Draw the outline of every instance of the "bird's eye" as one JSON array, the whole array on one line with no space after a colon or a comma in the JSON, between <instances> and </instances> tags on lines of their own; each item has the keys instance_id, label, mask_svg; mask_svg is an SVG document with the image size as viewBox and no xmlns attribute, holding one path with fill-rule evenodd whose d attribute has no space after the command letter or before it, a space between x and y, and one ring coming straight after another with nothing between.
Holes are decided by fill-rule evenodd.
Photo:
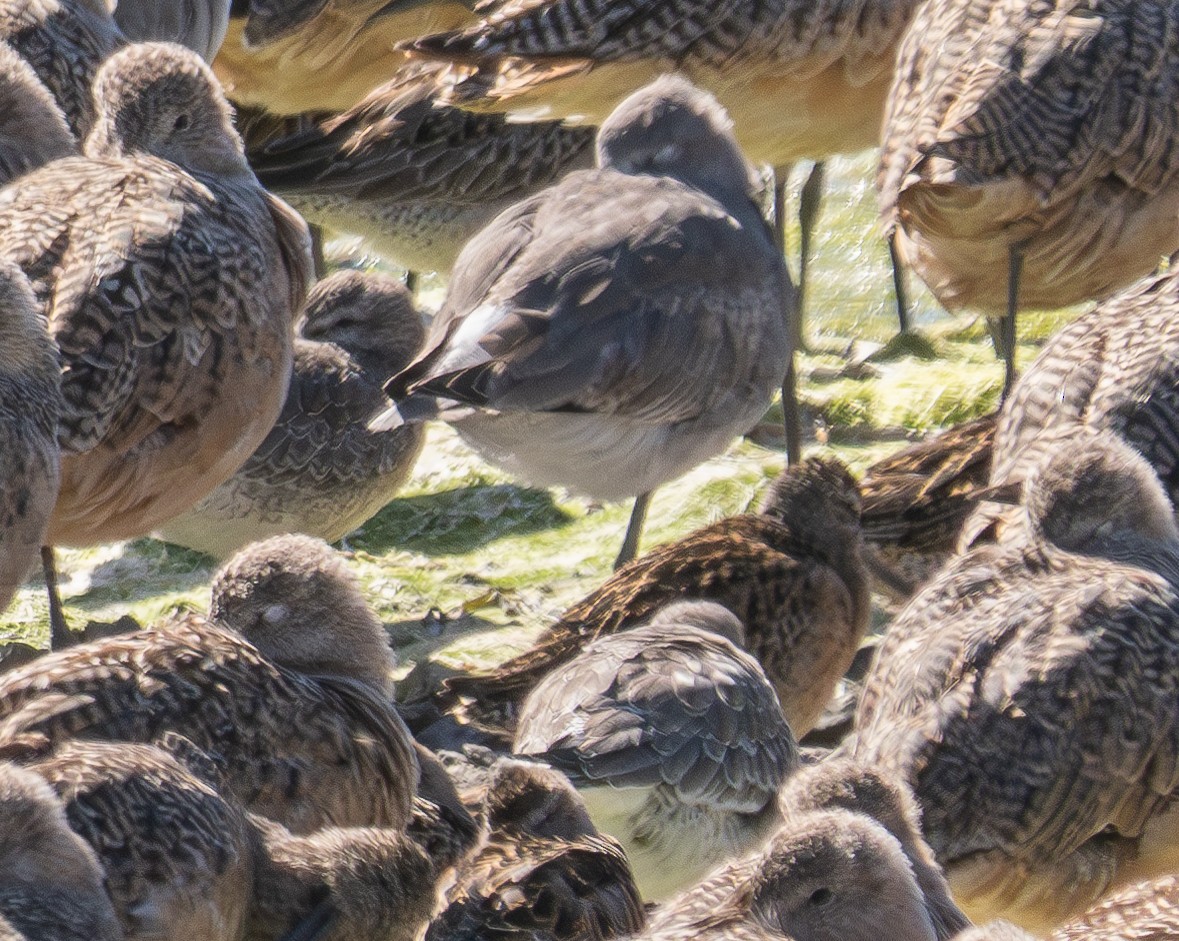
<instances>
[{"instance_id":1,"label":"bird's eye","mask_svg":"<svg viewBox=\"0 0 1179 941\"><path fill-rule=\"evenodd\" d=\"M180 114L175 119L173 129L176 131L183 131L189 126L190 120L188 114Z\"/></svg>"},{"instance_id":2,"label":"bird's eye","mask_svg":"<svg viewBox=\"0 0 1179 941\"><path fill-rule=\"evenodd\" d=\"M834 893L826 887L822 887L815 890L808 899L809 904L815 907L824 907L830 904L834 899Z\"/></svg>"}]
</instances>

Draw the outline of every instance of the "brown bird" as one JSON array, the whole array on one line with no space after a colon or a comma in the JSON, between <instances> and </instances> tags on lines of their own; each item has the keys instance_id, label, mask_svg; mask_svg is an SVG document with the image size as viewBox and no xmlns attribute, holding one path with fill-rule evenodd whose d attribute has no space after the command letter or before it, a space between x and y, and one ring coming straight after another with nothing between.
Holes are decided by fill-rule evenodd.
<instances>
[{"instance_id":1,"label":"brown bird","mask_svg":"<svg viewBox=\"0 0 1179 941\"><path fill-rule=\"evenodd\" d=\"M297 837L278 824L256 815L249 815L257 834L254 899L243 941L261 941L311 937L342 941L412 941L419 936L440 902L439 895L453 877L453 870L483 836L479 824L468 814L439 762L427 750L417 747L423 779L406 829L381 827L328 827Z\"/></svg>"},{"instance_id":2,"label":"brown bird","mask_svg":"<svg viewBox=\"0 0 1179 941\"><path fill-rule=\"evenodd\" d=\"M0 246L32 279L62 356L62 485L48 532L49 544L86 545L144 534L182 511L233 473L268 433L280 410L290 373L292 313L301 307L311 270L306 225L286 206L263 191L248 168L226 104L207 65L179 46L142 44L118 52L105 64L95 83L100 115L82 156L62 159L25 176L0 194ZM59 613L53 620L55 642L67 640Z\"/></svg>"},{"instance_id":3,"label":"brown bird","mask_svg":"<svg viewBox=\"0 0 1179 941\"><path fill-rule=\"evenodd\" d=\"M839 810L808 814L785 825L759 852L722 868L697 885L653 912L647 929L636 937L644 941L860 941L934 941L936 936L928 916L923 895L898 841L870 817Z\"/></svg>"},{"instance_id":4,"label":"brown bird","mask_svg":"<svg viewBox=\"0 0 1179 941\"><path fill-rule=\"evenodd\" d=\"M953 561L896 618L885 637L859 706L855 757L896 771L911 787L924 810L923 831L946 873L956 900L975 921L1000 916L1040 934L1068 921L1118 885L1172 871L1176 863L1175 812L1176 717L1179 713L1179 531L1163 488L1143 458L1109 433L1079 431L1046 456L1025 485L1028 539L1012 547L985 546Z\"/></svg>"},{"instance_id":5,"label":"brown bird","mask_svg":"<svg viewBox=\"0 0 1179 941\"><path fill-rule=\"evenodd\" d=\"M869 578L863 562L859 495L854 478L839 461L812 459L784 470L765 496L760 513L735 516L710 525L677 542L662 545L620 570L543 633L534 647L492 671L450 678L445 695L474 700L465 710L489 720L511 719L512 710L541 678L571 659L589 642L649 620L660 607L679 599L711 600L731 610L745 627L745 648L759 661L776 690L791 729L800 737L814 725L867 630L870 611Z\"/></svg>"},{"instance_id":6,"label":"brown bird","mask_svg":"<svg viewBox=\"0 0 1179 941\"><path fill-rule=\"evenodd\" d=\"M124 743L64 741L50 756L27 765L55 789L64 803L68 825L92 847L105 873L105 884L127 939L202 939L232 941L241 938L252 890L252 837L243 812L161 747Z\"/></svg>"},{"instance_id":7,"label":"brown bird","mask_svg":"<svg viewBox=\"0 0 1179 941\"><path fill-rule=\"evenodd\" d=\"M1018 308L1061 307L1108 294L1157 268L1160 257L1179 249L1179 162L1172 156L1179 139L1179 11L1173 5L1122 0L999 0L948 0L920 6L900 51L884 124L880 177L882 214L902 259L916 270L942 303L953 312L967 307L1001 319L998 347L1006 359L1005 393L1014 381L1015 314Z\"/></svg>"},{"instance_id":8,"label":"brown bird","mask_svg":"<svg viewBox=\"0 0 1179 941\"><path fill-rule=\"evenodd\" d=\"M363 524L391 500L409 476L423 444L422 426L405 426L386 432L369 432L366 421L387 404L382 384L414 358L426 333L409 293L398 279L346 270L326 278L314 287L296 327L293 370L286 401L276 424L251 457L227 480L187 511L156 530L160 538L223 558L247 543L286 532L304 532L334 542Z\"/></svg>"},{"instance_id":9,"label":"brown bird","mask_svg":"<svg viewBox=\"0 0 1179 941\"><path fill-rule=\"evenodd\" d=\"M0 924L0 937L38 941L120 941L123 937L114 910L103 885L104 873L91 847L70 829L60 799L40 777L13 764L0 764Z\"/></svg>"},{"instance_id":10,"label":"brown bird","mask_svg":"<svg viewBox=\"0 0 1179 941\"><path fill-rule=\"evenodd\" d=\"M478 851L459 867L454 885L447 891L445 908L432 920L424 938L428 941L466 941L492 936L510 941L599 941L633 935L645 924L644 910L624 852L616 841L597 832L581 800L562 774L537 763L501 758L490 770L482 807L490 831Z\"/></svg>"},{"instance_id":11,"label":"brown bird","mask_svg":"<svg viewBox=\"0 0 1179 941\"><path fill-rule=\"evenodd\" d=\"M371 614L342 563L319 541L291 535L257 544L231 560L214 581L214 616L243 633L190 613L148 629L78 646L0 676L0 741L53 743L75 736L150 744L168 730L184 735L223 766L229 792L245 806L301 834L328 825L406 826L420 770L408 733L391 703L391 656L382 624Z\"/></svg>"},{"instance_id":12,"label":"brown bird","mask_svg":"<svg viewBox=\"0 0 1179 941\"><path fill-rule=\"evenodd\" d=\"M799 765L798 747L771 685L757 662L727 638L741 633L741 624L728 610L712 602L680 601L661 609L648 625L601 637L541 680L523 701L512 751L550 764L566 773L579 790L597 827L621 841L645 899L661 900L701 878L718 865L758 847L780 822L776 795L783 782Z\"/></svg>"},{"instance_id":13,"label":"brown bird","mask_svg":"<svg viewBox=\"0 0 1179 941\"><path fill-rule=\"evenodd\" d=\"M396 73L408 57L394 45L433 30L456 27L473 19L469 4L455 0L433 0L423 3L391 4L386 0L249 0L234 4L226 35L213 66L229 97L237 103L281 115L347 110Z\"/></svg>"},{"instance_id":14,"label":"brown bird","mask_svg":"<svg viewBox=\"0 0 1179 941\"><path fill-rule=\"evenodd\" d=\"M1023 373L1002 409L996 433L990 483L1016 489L1044 453L1085 429L1104 430L1117 435L1148 459L1173 503L1179 502L1179 441L1174 430L1179 423L1179 272L1149 276L1083 314L1048 341L1032 365ZM1016 541L1022 537L1022 511L1013 507L987 503L974 511L961 536L965 546L991 539Z\"/></svg>"},{"instance_id":15,"label":"brown bird","mask_svg":"<svg viewBox=\"0 0 1179 941\"><path fill-rule=\"evenodd\" d=\"M5 105L0 113L0 185L4 185L21 176L58 158L78 153L78 144L57 102L26 60L6 43L0 41L0 100Z\"/></svg>"},{"instance_id":16,"label":"brown bird","mask_svg":"<svg viewBox=\"0 0 1179 941\"><path fill-rule=\"evenodd\" d=\"M1179 876L1169 874L1152 880L1135 884L1107 897L1079 918L1053 933L1051 941L1168 941L1179 936Z\"/></svg>"},{"instance_id":17,"label":"brown bird","mask_svg":"<svg viewBox=\"0 0 1179 941\"><path fill-rule=\"evenodd\" d=\"M948 941L971 924L953 901L946 881L921 833L920 827L921 813L914 799L902 782L881 769L860 764L850 758L828 758L815 765L805 766L787 780L779 795L779 805L786 824L815 811L839 809L870 816L897 840L909 862L918 885L923 894L928 915L938 941Z\"/></svg>"},{"instance_id":18,"label":"brown bird","mask_svg":"<svg viewBox=\"0 0 1179 941\"><path fill-rule=\"evenodd\" d=\"M112 18L107 0L6 0L0 7L0 39L12 46L30 65L58 102L73 133L81 141L96 122L96 111L91 89L100 65L127 41Z\"/></svg>"},{"instance_id":19,"label":"brown bird","mask_svg":"<svg viewBox=\"0 0 1179 941\"><path fill-rule=\"evenodd\" d=\"M36 300L26 276L14 265L0 259L0 612L4 611L36 561L58 493L60 460L57 431L61 405L60 373L56 348L38 315Z\"/></svg>"},{"instance_id":20,"label":"brown bird","mask_svg":"<svg viewBox=\"0 0 1179 941\"><path fill-rule=\"evenodd\" d=\"M418 65L405 68L349 111L323 119L292 135L250 150L250 161L261 182L296 207L310 222L364 236L367 245L387 258L414 271L449 272L465 243L505 208L551 184L568 171L593 164L593 129L565 127L561 122L509 123L503 116L476 114L440 104L435 83L436 69Z\"/></svg>"}]
</instances>

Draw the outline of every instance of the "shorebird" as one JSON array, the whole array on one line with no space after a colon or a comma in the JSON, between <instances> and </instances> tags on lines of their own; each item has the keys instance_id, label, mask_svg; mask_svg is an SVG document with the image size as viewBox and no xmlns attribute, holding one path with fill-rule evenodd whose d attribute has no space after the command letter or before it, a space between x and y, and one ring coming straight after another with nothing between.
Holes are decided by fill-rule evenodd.
<instances>
[{"instance_id":1,"label":"shorebird","mask_svg":"<svg viewBox=\"0 0 1179 941\"><path fill-rule=\"evenodd\" d=\"M1179 611L1179 534L1168 498L1146 460L1111 434L1078 430L1037 464L1026 485L1027 537L1009 547L985 546L953 561L893 620L865 686L857 718L856 758L897 771L912 788L924 811L923 832L945 870L956 900L971 918L1003 917L1040 934L1077 916L1112 888L1175 869L1174 777L1165 770L1177 760L1173 722L1179 702L1179 647L1174 638Z\"/></svg>"},{"instance_id":2,"label":"shorebird","mask_svg":"<svg viewBox=\"0 0 1179 941\"><path fill-rule=\"evenodd\" d=\"M0 7L0 39L6 42L27 61L58 102L72 132L79 140L85 137L95 122L96 114L91 88L102 62L127 41L111 16L107 0L6 0Z\"/></svg>"},{"instance_id":3,"label":"shorebird","mask_svg":"<svg viewBox=\"0 0 1179 941\"><path fill-rule=\"evenodd\" d=\"M405 426L385 432L368 431L367 419L387 404L381 385L417 355L426 334L410 294L400 281L387 276L346 271L328 277L314 286L296 326L292 377L283 409L270 433L235 474L192 507L157 530L158 537L222 558L248 543L286 532L306 533L334 542L360 526L389 502L408 477L421 450L424 435L421 426Z\"/></svg>"},{"instance_id":4,"label":"shorebird","mask_svg":"<svg viewBox=\"0 0 1179 941\"><path fill-rule=\"evenodd\" d=\"M542 633L533 647L491 671L449 678L442 699L472 700L458 708L483 721L512 723L518 703L545 676L573 658L591 641L645 622L664 606L682 598L716 602L734 613L744 626L744 646L762 665L773 684L791 729L800 737L813 727L856 653L870 618L870 582L863 558L859 494L852 474L835 459L810 459L786 469L765 493L760 512L722 519L678 541L660 546L615 573L607 582L565 612L560 620Z\"/></svg>"},{"instance_id":5,"label":"shorebird","mask_svg":"<svg viewBox=\"0 0 1179 941\"><path fill-rule=\"evenodd\" d=\"M27 766L47 781L62 799L70 827L92 847L105 875L104 883L127 939L198 938L214 941L236 941L241 938L251 897L253 857L252 835L243 812L161 747L125 743L64 741L51 755L32 762Z\"/></svg>"},{"instance_id":6,"label":"shorebird","mask_svg":"<svg viewBox=\"0 0 1179 941\"><path fill-rule=\"evenodd\" d=\"M232 0L172 0L168 3L157 0L115 0L113 18L126 36L133 42L164 41L179 43L193 50L207 62L212 62L226 35Z\"/></svg>"},{"instance_id":7,"label":"shorebird","mask_svg":"<svg viewBox=\"0 0 1179 941\"><path fill-rule=\"evenodd\" d=\"M488 834L478 850L459 866L454 883L446 892L445 907L432 919L424 941L473 941L491 936L509 941L597 941L634 935L645 925L645 912L625 854L618 842L597 832L576 792L562 774L541 764L502 758L489 768L479 807L488 824Z\"/></svg>"},{"instance_id":8,"label":"shorebird","mask_svg":"<svg viewBox=\"0 0 1179 941\"><path fill-rule=\"evenodd\" d=\"M1157 268L1160 258L1179 249L1179 161L1172 156L1179 139L1179 10L1172 4L1109 0L1053 0L1031 4L1017 0L949 0L921 5L901 47L884 127L880 175L882 216L902 259L914 268L948 310L975 309L1000 320L998 347L1006 361L1005 395L1014 383L1015 316L1020 307L1060 307L1107 295Z\"/></svg>"},{"instance_id":9,"label":"shorebird","mask_svg":"<svg viewBox=\"0 0 1179 941\"><path fill-rule=\"evenodd\" d=\"M568 663L553 670L533 688L521 706L513 752L560 768L577 786L597 827L621 841L645 899L659 901L690 885L722 863L756 849L780 823L776 792L799 764L798 746L762 667L725 635L741 636L742 623L728 611L712 602L678 602L662 610L649 624L597 639Z\"/></svg>"},{"instance_id":10,"label":"shorebird","mask_svg":"<svg viewBox=\"0 0 1179 941\"><path fill-rule=\"evenodd\" d=\"M232 474L270 431L282 405L290 373L293 314L301 308L311 271L307 227L289 207L265 193L249 170L225 100L209 70L192 52L170 44L139 44L118 52L105 63L94 86L99 118L81 156L64 158L26 175L0 193L0 244L4 256L21 267L33 283L62 358L62 483L47 535L49 545L88 545L145 534L184 510ZM51 613L55 646L69 641L69 635L51 587ZM51 554L47 554L47 580L54 586Z\"/></svg>"},{"instance_id":11,"label":"shorebird","mask_svg":"<svg viewBox=\"0 0 1179 941\"><path fill-rule=\"evenodd\" d=\"M636 937L645 941L795 941L799 939L839 939L843 941L935 941L936 936L926 910L924 898L898 841L870 817L839 810L811 813L787 824L757 853L723 867L697 885L653 912L647 929Z\"/></svg>"},{"instance_id":12,"label":"shorebird","mask_svg":"<svg viewBox=\"0 0 1179 941\"><path fill-rule=\"evenodd\" d=\"M104 885L104 872L95 854L83 839L70 830L60 799L39 776L9 763L0 764L0 937L33 941L84 941L122 941L123 935Z\"/></svg>"},{"instance_id":13,"label":"shorebird","mask_svg":"<svg viewBox=\"0 0 1179 941\"><path fill-rule=\"evenodd\" d=\"M395 48L396 43L435 29L453 28L473 19L470 4L456 0L431 0L425 3L391 3L387 0L295 0L289 3L272 0L245 0L233 4L227 35L213 66L229 98L238 104L280 115L299 115L312 112L340 112L348 109L390 78L406 61L406 54Z\"/></svg>"},{"instance_id":14,"label":"shorebird","mask_svg":"<svg viewBox=\"0 0 1179 941\"><path fill-rule=\"evenodd\" d=\"M262 184L291 203L313 223L363 236L372 249L410 270L449 273L465 243L504 209L556 181L563 173L593 164L593 129L564 127L560 122L510 123L500 115L480 115L439 103L433 68L407 67L350 110L319 120L299 132L250 149L250 161Z\"/></svg>"},{"instance_id":15,"label":"shorebird","mask_svg":"<svg viewBox=\"0 0 1179 941\"><path fill-rule=\"evenodd\" d=\"M737 139L750 160L775 168L775 207L779 247L784 247L785 190L792 166L800 160L818 160L801 194L800 294L804 291L813 229L818 217L824 158L877 146L897 49L920 0L788 0L770 5L752 0L718 6L705 0L635 0L583 3L578 0L543 0L488 7L478 24L417 39L406 46L414 53L456 64L450 98L464 107L503 111L519 119L554 118L598 124L623 97L662 73L676 71L714 94L733 118ZM896 281L902 329L908 329L900 277ZM796 341L801 341L801 318L795 319Z\"/></svg>"},{"instance_id":16,"label":"shorebird","mask_svg":"<svg viewBox=\"0 0 1179 941\"><path fill-rule=\"evenodd\" d=\"M60 474L60 451L57 438L58 422L62 405L57 349L41 320L32 288L24 274L14 265L0 259L0 612L4 611L37 560L58 493Z\"/></svg>"},{"instance_id":17,"label":"shorebird","mask_svg":"<svg viewBox=\"0 0 1179 941\"><path fill-rule=\"evenodd\" d=\"M1086 429L1111 431L1139 451L1152 465L1173 503L1179 502L1179 441L1174 430L1179 423L1179 272L1148 276L1083 314L1051 339L1017 382L1002 409L996 431L990 484L1015 490L1046 451ZM1010 541L1022 538L1022 515L1017 508L991 503L980 506L970 517L960 537L964 546L989 539Z\"/></svg>"},{"instance_id":18,"label":"shorebird","mask_svg":"<svg viewBox=\"0 0 1179 941\"><path fill-rule=\"evenodd\" d=\"M78 152L78 144L56 100L25 59L6 43L0 41L0 100L4 105L0 118L0 185L5 185L28 172L52 161Z\"/></svg>"},{"instance_id":19,"label":"shorebird","mask_svg":"<svg viewBox=\"0 0 1179 941\"><path fill-rule=\"evenodd\" d=\"M81 645L43 658L0 676L0 744L11 740L27 748L79 736L148 744L169 730L184 736L223 764L228 791L246 806L302 834L327 825L406 827L420 771L410 737L391 702L392 655L381 623L369 612L343 565L319 541L290 536L259 543L232 559L214 581L214 615L243 632L194 614L181 615L150 628Z\"/></svg>"},{"instance_id":20,"label":"shorebird","mask_svg":"<svg viewBox=\"0 0 1179 941\"><path fill-rule=\"evenodd\" d=\"M397 406L374 421L374 428L392 427L399 422L443 417L486 457L534 483L563 485L606 501L638 496L618 564L632 559L651 490L719 452L763 415L791 360L786 313L792 310L794 293L782 258L751 196L752 176L716 100L681 79L666 76L624 101L598 132L596 169L571 173L557 184L505 211L469 242L456 263L446 301L435 320L423 354L386 387Z\"/></svg>"}]
</instances>

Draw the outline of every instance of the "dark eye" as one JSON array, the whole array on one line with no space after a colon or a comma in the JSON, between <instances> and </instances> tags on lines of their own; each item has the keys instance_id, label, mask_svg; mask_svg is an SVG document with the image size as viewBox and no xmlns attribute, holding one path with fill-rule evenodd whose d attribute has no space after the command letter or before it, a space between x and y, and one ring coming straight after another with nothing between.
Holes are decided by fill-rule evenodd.
<instances>
[{"instance_id":1,"label":"dark eye","mask_svg":"<svg viewBox=\"0 0 1179 941\"><path fill-rule=\"evenodd\" d=\"M815 907L824 907L830 904L834 899L834 893L829 889L825 887L815 890L810 896L808 900L809 904Z\"/></svg>"},{"instance_id":2,"label":"dark eye","mask_svg":"<svg viewBox=\"0 0 1179 941\"><path fill-rule=\"evenodd\" d=\"M179 114L174 121L174 131L183 131L189 126L190 120L187 114Z\"/></svg>"}]
</instances>

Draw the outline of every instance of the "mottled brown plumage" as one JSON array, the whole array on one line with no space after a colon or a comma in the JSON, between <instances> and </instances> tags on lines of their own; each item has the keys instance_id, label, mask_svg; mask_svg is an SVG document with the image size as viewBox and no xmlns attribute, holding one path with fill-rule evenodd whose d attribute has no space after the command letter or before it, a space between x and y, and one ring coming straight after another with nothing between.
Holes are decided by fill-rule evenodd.
<instances>
[{"instance_id":1,"label":"mottled brown plumage","mask_svg":"<svg viewBox=\"0 0 1179 941\"><path fill-rule=\"evenodd\" d=\"M95 104L90 89L104 60L127 41L112 18L106 0L6 0L0 7L0 38L13 47L30 65L58 102L73 133L80 139L85 137L96 120Z\"/></svg>"},{"instance_id":2,"label":"mottled brown plumage","mask_svg":"<svg viewBox=\"0 0 1179 941\"><path fill-rule=\"evenodd\" d=\"M1105 898L1082 916L1052 934L1052 941L1169 941L1179 936L1179 876L1169 874L1152 880L1135 884Z\"/></svg>"},{"instance_id":3,"label":"mottled brown plumage","mask_svg":"<svg viewBox=\"0 0 1179 941\"><path fill-rule=\"evenodd\" d=\"M236 941L240 938L252 892L252 839L244 813L167 752L155 746L120 743L65 741L47 758L32 762L29 767L47 781L63 800L68 824L93 848L104 871L105 884L127 939L208 939L212 941Z\"/></svg>"},{"instance_id":4,"label":"mottled brown plumage","mask_svg":"<svg viewBox=\"0 0 1179 941\"><path fill-rule=\"evenodd\" d=\"M925 833L963 910L974 918L1003 917L1040 933L1069 920L1117 885L1173 870L1176 862L1173 801L1179 782L1179 678L1179 535L1163 488L1142 457L1111 435L1079 431L1046 456L1026 484L1028 537L1017 546L981 548L954 561L893 621L865 687L857 719L856 757L900 773L923 806Z\"/></svg>"},{"instance_id":5,"label":"mottled brown plumage","mask_svg":"<svg viewBox=\"0 0 1179 941\"><path fill-rule=\"evenodd\" d=\"M364 236L367 244L386 257L413 270L448 273L464 244L502 210L548 185L570 170L590 166L593 155L593 130L567 127L557 122L509 123L501 116L476 114L443 105L438 101L434 69L418 64L406 68L347 112L328 117L299 132L251 151L251 163L263 184L292 203L311 221Z\"/></svg>"},{"instance_id":6,"label":"mottled brown plumage","mask_svg":"<svg viewBox=\"0 0 1179 941\"><path fill-rule=\"evenodd\" d=\"M678 602L661 609L650 624L597 639L566 664L557 667L538 683L522 703L513 751L549 763L565 772L579 789L598 828L622 841L643 897L659 901L695 882L720 864L757 848L780 822L776 793L800 762L797 745L771 685L757 662L716 631L741 626L727 609L710 602Z\"/></svg>"},{"instance_id":7,"label":"mottled brown plumage","mask_svg":"<svg viewBox=\"0 0 1179 941\"><path fill-rule=\"evenodd\" d=\"M650 619L661 606L681 598L715 601L733 612L745 627L745 647L759 661L775 687L792 730L799 736L812 727L849 664L867 627L870 612L868 576L861 557L860 504L856 483L844 466L833 460L810 460L785 471L770 489L760 513L736 516L716 522L678 541L660 546L625 567L546 630L534 647L491 672L449 679L448 691L475 700L468 708L476 716L509 712L545 674L574 657L589 642Z\"/></svg>"},{"instance_id":8,"label":"mottled brown plumage","mask_svg":"<svg viewBox=\"0 0 1179 941\"><path fill-rule=\"evenodd\" d=\"M381 385L413 359L424 338L424 328L407 289L393 277L345 270L317 283L297 324L292 375L284 407L273 429L235 474L188 510L156 531L161 538L223 558L245 544L277 534L299 531L334 542L364 523L390 501L408 477L422 447L423 428L411 425L386 432L369 432L367 420L387 404Z\"/></svg>"},{"instance_id":9,"label":"mottled brown plumage","mask_svg":"<svg viewBox=\"0 0 1179 941\"><path fill-rule=\"evenodd\" d=\"M250 818L257 832L255 897L244 941L276 941L297 925L326 924L326 933L312 935L325 941L414 941L441 901L438 896L451 877L451 871L474 846L482 830L464 808L440 764L427 750L417 747L423 779L406 829L375 827L327 827L305 836L295 836L279 825L253 814Z\"/></svg>"},{"instance_id":10,"label":"mottled brown plumage","mask_svg":"<svg viewBox=\"0 0 1179 941\"><path fill-rule=\"evenodd\" d=\"M50 787L34 773L6 763L0 765L0 921L9 931L0 926L0 936L40 941L120 941L123 937L115 912L103 886L103 870L91 847L70 829L60 800Z\"/></svg>"},{"instance_id":11,"label":"mottled brown plumage","mask_svg":"<svg viewBox=\"0 0 1179 941\"><path fill-rule=\"evenodd\" d=\"M482 807L490 832L478 851L458 868L455 884L447 891L445 908L430 922L425 941L467 941L492 936L510 941L602 941L639 932L646 919L625 854L615 840L596 831L576 793L561 774L542 765L503 758L491 768Z\"/></svg>"},{"instance_id":12,"label":"mottled brown plumage","mask_svg":"<svg viewBox=\"0 0 1179 941\"><path fill-rule=\"evenodd\" d=\"M599 123L624 96L665 72L676 71L715 94L733 118L740 144L752 160L780 166L800 159L862 149L876 144L897 45L916 5L916 0L788 0L776 3L754 0L720 4L691 0L631 0L583 4L570 0L524 0L491 5L478 25L416 40L410 47L416 53L466 65L452 95L465 106L507 111L521 116L563 118Z\"/></svg>"},{"instance_id":13,"label":"mottled brown plumage","mask_svg":"<svg viewBox=\"0 0 1179 941\"><path fill-rule=\"evenodd\" d=\"M343 636L274 638L261 629L261 651L238 634L191 613L142 631L84 644L4 674L0 683L0 745L11 738L24 748L79 736L147 744L169 730L184 735L223 766L229 792L249 809L268 815L301 833L323 826L371 824L400 827L407 822L418 773L408 734L382 687L338 673L309 676L298 669L307 665L307 648L344 643ZM284 666L281 646L267 654L271 644L291 644L297 668ZM347 650L338 649L335 656L346 661Z\"/></svg>"},{"instance_id":14,"label":"mottled brown plumage","mask_svg":"<svg viewBox=\"0 0 1179 941\"><path fill-rule=\"evenodd\" d=\"M396 43L436 29L449 29L471 21L470 6L458 0L436 0L426 3L390 4L385 0L248 0L240 14L235 10L213 68L233 101L277 114L294 115L310 112L343 111L357 104L368 93L390 79L406 61L406 53L394 48Z\"/></svg>"},{"instance_id":15,"label":"mottled brown plumage","mask_svg":"<svg viewBox=\"0 0 1179 941\"><path fill-rule=\"evenodd\" d=\"M923 896L898 841L870 817L841 810L810 813L788 823L758 852L723 868L652 913L647 930L636 936L644 941L862 941L934 941L936 936L928 917Z\"/></svg>"},{"instance_id":16,"label":"mottled brown plumage","mask_svg":"<svg viewBox=\"0 0 1179 941\"><path fill-rule=\"evenodd\" d=\"M0 42L0 102L4 103L0 115L0 184L5 184L55 159L77 153L78 144L57 102L29 64L8 43Z\"/></svg>"},{"instance_id":17,"label":"mottled brown plumage","mask_svg":"<svg viewBox=\"0 0 1179 941\"><path fill-rule=\"evenodd\" d=\"M37 304L28 280L16 266L0 260L0 613L5 609L36 561L58 493L60 462L57 429L62 402L57 351L37 313Z\"/></svg>"},{"instance_id":18,"label":"mottled brown plumage","mask_svg":"<svg viewBox=\"0 0 1179 941\"><path fill-rule=\"evenodd\" d=\"M953 901L948 885L920 831L921 812L911 794L899 779L879 768L862 765L849 758L830 758L815 765L803 767L786 782L779 795L779 805L787 824L815 811L841 809L866 815L874 819L898 841L908 860L925 900L925 906L938 941L948 941L969 926L970 922Z\"/></svg>"},{"instance_id":19,"label":"mottled brown plumage","mask_svg":"<svg viewBox=\"0 0 1179 941\"><path fill-rule=\"evenodd\" d=\"M47 537L54 544L90 544L143 534L181 511L236 470L268 432L278 414L289 378L292 312L300 308L310 269L306 227L291 210L263 191L248 169L226 105L209 70L194 54L177 46L144 43L119 52L104 65L95 85L100 117L81 157L66 158L29 174L0 194L0 245L5 256L19 264L34 283L62 355L62 486Z\"/></svg>"},{"instance_id":20,"label":"mottled brown plumage","mask_svg":"<svg viewBox=\"0 0 1179 941\"><path fill-rule=\"evenodd\" d=\"M862 520L865 541L879 549L896 549L935 554L952 553L962 526L988 484L997 416L993 413L958 425L897 451L870 466L859 483L863 501Z\"/></svg>"},{"instance_id":21,"label":"mottled brown plumage","mask_svg":"<svg viewBox=\"0 0 1179 941\"><path fill-rule=\"evenodd\" d=\"M1179 294L1179 271L1158 275L1151 275L1083 314L1053 337L1023 374L1002 409L995 436L994 461L990 476L991 484L1019 484L1048 450L1085 429L1108 431L1119 436L1147 458L1174 504L1179 498ZM1022 538L1022 514L1018 509L989 503L979 508L971 517L962 534L964 545L996 538L1009 541Z\"/></svg>"},{"instance_id":22,"label":"mottled brown plumage","mask_svg":"<svg viewBox=\"0 0 1179 941\"><path fill-rule=\"evenodd\" d=\"M921 5L901 49L883 132L881 203L886 227L895 230L900 253L951 311L967 307L997 316L1008 309L1008 277L1013 249L1023 258L1018 297L1019 308L1059 307L1106 295L1152 270L1179 246L1179 163L1173 154L1179 139L1179 11L1170 3L1139 3L1132 0L950 0Z\"/></svg>"}]
</instances>

